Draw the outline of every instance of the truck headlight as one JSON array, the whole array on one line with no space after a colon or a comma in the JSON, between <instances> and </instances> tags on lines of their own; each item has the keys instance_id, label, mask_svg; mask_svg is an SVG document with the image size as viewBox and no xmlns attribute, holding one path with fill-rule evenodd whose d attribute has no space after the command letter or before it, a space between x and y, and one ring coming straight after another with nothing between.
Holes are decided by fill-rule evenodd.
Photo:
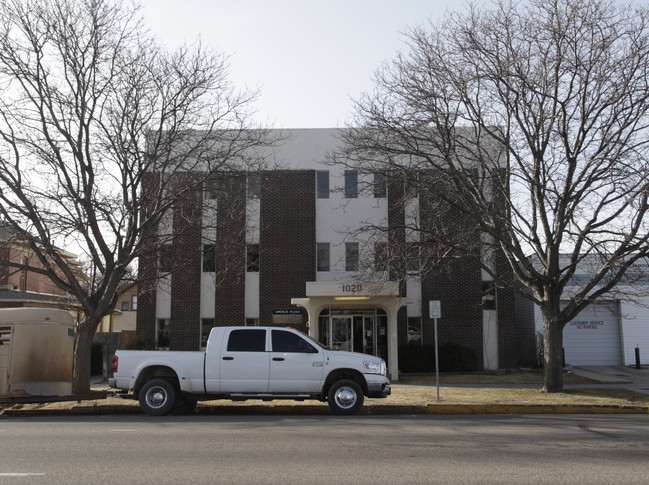
<instances>
[{"instance_id":1,"label":"truck headlight","mask_svg":"<svg viewBox=\"0 0 649 485\"><path fill-rule=\"evenodd\" d=\"M385 364L383 360L378 362L372 361L367 361L363 362L366 373L375 374L386 375L386 371Z\"/></svg>"}]
</instances>

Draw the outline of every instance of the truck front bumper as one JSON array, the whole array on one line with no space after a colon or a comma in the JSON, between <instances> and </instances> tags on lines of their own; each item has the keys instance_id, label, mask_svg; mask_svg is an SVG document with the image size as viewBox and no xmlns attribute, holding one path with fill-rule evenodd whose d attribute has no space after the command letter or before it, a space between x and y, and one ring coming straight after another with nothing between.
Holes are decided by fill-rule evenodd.
<instances>
[{"instance_id":1,"label":"truck front bumper","mask_svg":"<svg viewBox=\"0 0 649 485\"><path fill-rule=\"evenodd\" d=\"M366 379L368 386L368 398L385 398L391 394L390 382L388 378L383 376L377 375L366 375Z\"/></svg>"}]
</instances>

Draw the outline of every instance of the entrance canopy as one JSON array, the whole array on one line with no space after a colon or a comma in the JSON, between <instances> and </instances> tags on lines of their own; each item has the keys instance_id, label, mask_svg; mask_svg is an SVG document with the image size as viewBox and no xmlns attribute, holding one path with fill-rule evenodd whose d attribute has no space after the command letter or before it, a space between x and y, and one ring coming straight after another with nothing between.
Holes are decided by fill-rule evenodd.
<instances>
[{"instance_id":1,"label":"entrance canopy","mask_svg":"<svg viewBox=\"0 0 649 485\"><path fill-rule=\"evenodd\" d=\"M320 335L319 316L324 312L351 309L381 309L387 317L387 361L390 378L394 381L398 381L398 350L397 327L397 313L400 308L413 302L413 300L399 296L399 282L306 282L306 298L295 298L291 300L292 304L305 308L308 314L308 322L309 334L317 340L323 341L324 335Z\"/></svg>"}]
</instances>

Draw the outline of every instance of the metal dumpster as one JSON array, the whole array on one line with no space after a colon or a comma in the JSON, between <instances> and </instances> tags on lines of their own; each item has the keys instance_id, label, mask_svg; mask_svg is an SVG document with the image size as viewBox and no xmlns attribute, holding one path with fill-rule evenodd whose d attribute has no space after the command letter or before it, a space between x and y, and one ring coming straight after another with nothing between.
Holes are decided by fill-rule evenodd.
<instances>
[{"instance_id":1,"label":"metal dumpster","mask_svg":"<svg viewBox=\"0 0 649 485\"><path fill-rule=\"evenodd\" d=\"M13 308L0 310L0 398L8 397L43 396L63 396L71 394L72 388L73 355L74 347L74 320L71 314L64 310L44 308Z\"/></svg>"}]
</instances>

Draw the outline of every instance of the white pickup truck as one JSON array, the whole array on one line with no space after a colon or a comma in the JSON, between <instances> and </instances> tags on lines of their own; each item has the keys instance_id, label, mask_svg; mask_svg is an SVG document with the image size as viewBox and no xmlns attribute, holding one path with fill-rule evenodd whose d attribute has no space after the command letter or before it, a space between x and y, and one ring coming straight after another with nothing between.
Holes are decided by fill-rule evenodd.
<instances>
[{"instance_id":1,"label":"white pickup truck","mask_svg":"<svg viewBox=\"0 0 649 485\"><path fill-rule=\"evenodd\" d=\"M126 392L133 391L132 396L138 400L143 411L151 415L165 415L173 411L186 412L193 410L198 400L230 399L234 400L255 399L316 399L326 402L335 414L354 414L362 407L365 396L372 398L386 398L391 391L384 360L371 355L327 349L304 334L293 329L270 327L215 327L211 331L205 351L152 351L118 350L113 361L114 377L109 380L109 386Z\"/></svg>"}]
</instances>

